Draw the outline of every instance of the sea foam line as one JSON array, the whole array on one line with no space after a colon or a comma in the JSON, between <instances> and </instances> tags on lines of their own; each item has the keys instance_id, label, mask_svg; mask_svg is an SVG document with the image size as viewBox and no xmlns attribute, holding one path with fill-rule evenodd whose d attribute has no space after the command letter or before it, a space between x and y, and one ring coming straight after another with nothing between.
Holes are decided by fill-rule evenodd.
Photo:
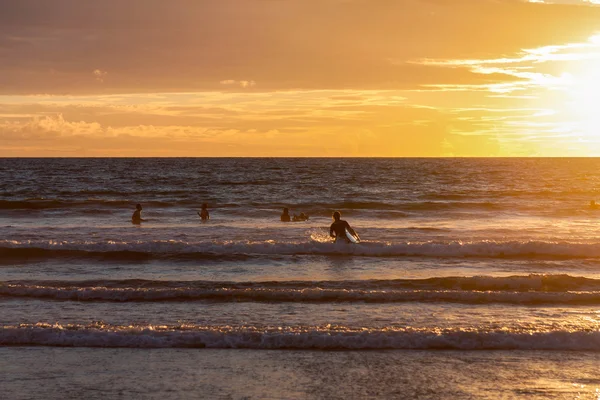
<instances>
[{"instance_id":1,"label":"sea foam line","mask_svg":"<svg viewBox=\"0 0 600 400\"><path fill-rule=\"evenodd\" d=\"M122 288L90 287L84 288L39 286L35 285L10 285L0 285L0 296L4 297L80 301L147 302L180 301L255 302L360 302L383 303L408 302L441 302L475 304L502 303L509 304L522 304L589 305L600 304L600 291L586 292L537 292L533 291L523 292L512 291L440 290L385 289L380 290L307 288L298 289L292 288L203 288Z\"/></svg>"},{"instance_id":2,"label":"sea foam line","mask_svg":"<svg viewBox=\"0 0 600 400\"><path fill-rule=\"evenodd\" d=\"M35 325L0 326L0 345L86 347L165 348L270 349L366 350L387 349L410 349L429 350L433 349L484 350L565 350L600 351L600 331L574 331L560 330L556 331L506 330L385 328L381 329L332 327L283 327L263 329L251 327L165 326L130 326L33 324Z\"/></svg>"},{"instance_id":3,"label":"sea foam line","mask_svg":"<svg viewBox=\"0 0 600 400\"><path fill-rule=\"evenodd\" d=\"M168 289L172 288L207 289L293 289L300 290L305 288L374 290L395 289L448 290L509 291L536 291L553 292L576 291L600 291L600 279L589 278L564 274L529 274L527 275L499 276L446 276L415 279L377 279L355 280L313 280L301 281L297 280L287 281L280 280L270 281L246 281L178 280L120 279L103 279L76 281L72 280L16 280L4 282L0 281L0 288L4 285L11 285L16 288L20 286L27 287L37 287L81 289L102 287L109 288L145 288Z\"/></svg>"},{"instance_id":4,"label":"sea foam line","mask_svg":"<svg viewBox=\"0 0 600 400\"><path fill-rule=\"evenodd\" d=\"M312 240L304 242L278 242L274 241L254 242L247 241L205 242L189 242L174 240L162 240L127 242L109 241L103 242L81 241L30 241L0 240L0 256L7 258L25 259L35 257L99 257L133 259L141 257L174 258L194 258L219 257L231 255L349 255L375 257L409 256L418 257L440 257L543 258L557 259L574 258L600 258L600 243L582 243L531 241L475 241L471 242L455 241L425 242L373 242L365 241L358 245L336 244Z\"/></svg>"}]
</instances>

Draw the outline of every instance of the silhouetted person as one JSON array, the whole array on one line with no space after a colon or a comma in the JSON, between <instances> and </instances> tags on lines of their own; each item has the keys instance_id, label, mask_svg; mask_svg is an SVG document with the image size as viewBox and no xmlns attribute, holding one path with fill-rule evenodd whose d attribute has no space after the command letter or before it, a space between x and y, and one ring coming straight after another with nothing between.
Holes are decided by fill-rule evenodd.
<instances>
[{"instance_id":1,"label":"silhouetted person","mask_svg":"<svg viewBox=\"0 0 600 400\"><path fill-rule=\"evenodd\" d=\"M304 214L305 213L300 213L299 217L294 214L293 219L293 221L297 222L300 221L305 221L309 219L309 216Z\"/></svg>"},{"instance_id":2,"label":"silhouetted person","mask_svg":"<svg viewBox=\"0 0 600 400\"><path fill-rule=\"evenodd\" d=\"M202 221L206 221L210 219L209 213L207 209L207 204L205 203L203 203L201 209L201 211L197 213L200 217Z\"/></svg>"},{"instance_id":3,"label":"silhouetted person","mask_svg":"<svg viewBox=\"0 0 600 400\"><path fill-rule=\"evenodd\" d=\"M282 222L290 222L291 219L289 213L289 209L284 207L283 212L280 218Z\"/></svg>"},{"instance_id":4,"label":"silhouetted person","mask_svg":"<svg viewBox=\"0 0 600 400\"><path fill-rule=\"evenodd\" d=\"M335 238L335 242L341 241L350 242L346 235L346 228L353 236L358 236L354 230L350 226L347 221L341 219L341 213L337 211L334 212L332 217L334 221L330 227L330 236Z\"/></svg>"},{"instance_id":5,"label":"silhouetted person","mask_svg":"<svg viewBox=\"0 0 600 400\"><path fill-rule=\"evenodd\" d=\"M137 204L136 206L136 210L134 212L132 216L132 223L136 224L140 224L140 223L145 220L141 218L141 214L142 208L141 204Z\"/></svg>"}]
</instances>

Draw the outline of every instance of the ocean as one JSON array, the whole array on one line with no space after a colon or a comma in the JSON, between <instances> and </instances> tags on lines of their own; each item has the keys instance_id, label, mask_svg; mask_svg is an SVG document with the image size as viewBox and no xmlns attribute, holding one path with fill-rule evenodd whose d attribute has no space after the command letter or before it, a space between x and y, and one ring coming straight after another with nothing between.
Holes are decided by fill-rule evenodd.
<instances>
[{"instance_id":1,"label":"ocean","mask_svg":"<svg viewBox=\"0 0 600 400\"><path fill-rule=\"evenodd\" d=\"M0 159L0 386L3 399L89 398L273 398L463 398L600 399L600 209L590 208L590 201L600 199L600 159L380 159L298 158ZM335 210L361 235L361 244L333 243L328 231ZM279 219L284 206L293 214L308 213L308 221L283 223ZM137 203L143 206L141 225L132 224L131 217ZM196 212L207 202L211 220L202 223Z\"/></svg>"}]
</instances>

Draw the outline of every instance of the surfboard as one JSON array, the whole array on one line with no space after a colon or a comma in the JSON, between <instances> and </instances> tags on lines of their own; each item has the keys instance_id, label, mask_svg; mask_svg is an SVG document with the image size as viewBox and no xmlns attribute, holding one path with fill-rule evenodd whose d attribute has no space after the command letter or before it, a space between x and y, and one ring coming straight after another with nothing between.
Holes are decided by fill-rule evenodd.
<instances>
[{"instance_id":1,"label":"surfboard","mask_svg":"<svg viewBox=\"0 0 600 400\"><path fill-rule=\"evenodd\" d=\"M353 235L347 230L349 229L345 229L345 232L348 239L351 243L355 243L356 244L360 243L360 237L357 235Z\"/></svg>"}]
</instances>

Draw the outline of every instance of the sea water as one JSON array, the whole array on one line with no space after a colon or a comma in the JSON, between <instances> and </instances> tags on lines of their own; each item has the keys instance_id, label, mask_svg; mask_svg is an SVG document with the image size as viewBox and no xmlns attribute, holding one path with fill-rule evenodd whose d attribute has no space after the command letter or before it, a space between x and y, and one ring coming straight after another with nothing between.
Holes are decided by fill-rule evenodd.
<instances>
[{"instance_id":1,"label":"sea water","mask_svg":"<svg viewBox=\"0 0 600 400\"><path fill-rule=\"evenodd\" d=\"M590 200L600 199L600 159L0 159L0 371L0 387L7 398L100 398L122 396L129 398L501 398L600 398L600 210L590 207ZM361 244L332 243L329 233L332 212L337 210L363 238ZM284 223L278 220L284 206L293 214L308 213L309 221ZM207 202L211 220L202 223L196 212ZM143 206L141 225L130 223L137 203Z\"/></svg>"}]
</instances>

